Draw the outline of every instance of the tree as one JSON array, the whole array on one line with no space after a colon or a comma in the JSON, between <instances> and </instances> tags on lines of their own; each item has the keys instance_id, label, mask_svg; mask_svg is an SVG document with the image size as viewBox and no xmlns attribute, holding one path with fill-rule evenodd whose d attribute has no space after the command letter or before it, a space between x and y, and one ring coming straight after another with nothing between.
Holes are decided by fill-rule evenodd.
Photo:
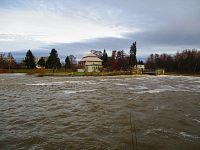
<instances>
[{"instance_id":1,"label":"tree","mask_svg":"<svg viewBox=\"0 0 200 150\"><path fill-rule=\"evenodd\" d=\"M94 50L89 51L94 54L99 58L101 59L102 57L102 51Z\"/></svg>"},{"instance_id":2,"label":"tree","mask_svg":"<svg viewBox=\"0 0 200 150\"><path fill-rule=\"evenodd\" d=\"M25 61L24 59L25 64L28 69L34 69L36 66L35 62L35 58L31 51L29 49L26 54Z\"/></svg>"},{"instance_id":3,"label":"tree","mask_svg":"<svg viewBox=\"0 0 200 150\"><path fill-rule=\"evenodd\" d=\"M46 63L44 58L42 57L41 57L38 62L37 64L41 67L45 67Z\"/></svg>"},{"instance_id":4,"label":"tree","mask_svg":"<svg viewBox=\"0 0 200 150\"><path fill-rule=\"evenodd\" d=\"M10 70L10 68L15 66L16 62L11 52L9 52L7 56L7 62L9 70Z\"/></svg>"},{"instance_id":5,"label":"tree","mask_svg":"<svg viewBox=\"0 0 200 150\"><path fill-rule=\"evenodd\" d=\"M0 53L0 68L3 69L4 69L6 64L5 53Z\"/></svg>"},{"instance_id":6,"label":"tree","mask_svg":"<svg viewBox=\"0 0 200 150\"><path fill-rule=\"evenodd\" d=\"M71 65L76 65L77 63L76 57L73 55L69 55L69 58Z\"/></svg>"},{"instance_id":7,"label":"tree","mask_svg":"<svg viewBox=\"0 0 200 150\"><path fill-rule=\"evenodd\" d=\"M166 72L171 72L190 73L199 73L200 71L200 51L193 49L192 50L188 49L181 52L177 52L175 55L163 54L160 55L156 54L151 54L147 60L146 64L146 68L151 69L153 69L162 68L166 70Z\"/></svg>"},{"instance_id":8,"label":"tree","mask_svg":"<svg viewBox=\"0 0 200 150\"><path fill-rule=\"evenodd\" d=\"M144 62L141 60L139 60L137 64L142 65L144 65Z\"/></svg>"},{"instance_id":9,"label":"tree","mask_svg":"<svg viewBox=\"0 0 200 150\"><path fill-rule=\"evenodd\" d=\"M58 54L56 50L57 49L52 49L49 57L48 58L47 62L46 63L46 67L50 69L54 69L53 70L54 73L54 70L60 68L61 66L60 60L58 56Z\"/></svg>"},{"instance_id":10,"label":"tree","mask_svg":"<svg viewBox=\"0 0 200 150\"><path fill-rule=\"evenodd\" d=\"M117 52L118 51L114 50L113 49L111 58L114 60L115 60L117 56Z\"/></svg>"},{"instance_id":11,"label":"tree","mask_svg":"<svg viewBox=\"0 0 200 150\"><path fill-rule=\"evenodd\" d=\"M136 47L136 42L133 42L133 43L130 48L130 55L129 64L130 68L132 68L137 65L136 52L137 48Z\"/></svg>"},{"instance_id":12,"label":"tree","mask_svg":"<svg viewBox=\"0 0 200 150\"><path fill-rule=\"evenodd\" d=\"M114 71L119 70L120 70L120 68L119 64L115 59L111 58L109 58L108 61L108 67L109 65L108 69L111 71L116 70Z\"/></svg>"},{"instance_id":13,"label":"tree","mask_svg":"<svg viewBox=\"0 0 200 150\"><path fill-rule=\"evenodd\" d=\"M125 54L124 50L119 50L121 51L117 51L116 62L117 60L118 65L120 68L120 70L124 70L125 68Z\"/></svg>"},{"instance_id":14,"label":"tree","mask_svg":"<svg viewBox=\"0 0 200 150\"><path fill-rule=\"evenodd\" d=\"M71 63L68 55L65 60L65 70L68 69L72 68L71 67Z\"/></svg>"},{"instance_id":15,"label":"tree","mask_svg":"<svg viewBox=\"0 0 200 150\"><path fill-rule=\"evenodd\" d=\"M102 57L103 62L102 63L103 67L106 67L107 65L108 60L108 56L106 50L104 49Z\"/></svg>"}]
</instances>

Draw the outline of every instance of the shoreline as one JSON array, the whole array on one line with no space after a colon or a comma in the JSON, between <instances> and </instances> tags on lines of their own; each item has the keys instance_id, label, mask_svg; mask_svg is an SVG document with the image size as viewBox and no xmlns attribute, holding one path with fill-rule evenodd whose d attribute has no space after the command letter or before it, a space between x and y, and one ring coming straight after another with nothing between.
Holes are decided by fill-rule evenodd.
<instances>
[{"instance_id":1,"label":"shoreline","mask_svg":"<svg viewBox=\"0 0 200 150\"><path fill-rule=\"evenodd\" d=\"M122 71L104 72L64 72L63 70L59 70L53 73L52 70L38 70L20 69L13 69L9 70L5 69L0 69L0 74L14 74L23 73L27 75L34 75L38 77L49 76L67 77L71 77L90 76L145 76L148 74L140 74L132 73L131 75L130 71ZM169 72L165 72L165 74L164 75L174 76L187 76L200 77L200 73L185 73ZM163 75L150 75L151 76L163 76Z\"/></svg>"},{"instance_id":2,"label":"shoreline","mask_svg":"<svg viewBox=\"0 0 200 150\"><path fill-rule=\"evenodd\" d=\"M187 76L196 77L200 77L200 75L198 74L175 74L167 73L163 75L153 75L141 74L142 75L135 74L131 74L133 75L129 74L130 75L126 74L118 74L112 75L114 74L99 75L95 74L95 75L90 74L88 75L89 74L83 75L71 74L57 73L51 74L53 73L48 74L50 73L46 74L39 74L35 73L37 74L21 73L0 73L0 75L7 74L18 74L33 75L36 77L46 77L44 76L49 77L107 77L122 76L131 77L135 76L139 77L150 76Z\"/></svg>"},{"instance_id":3,"label":"shoreline","mask_svg":"<svg viewBox=\"0 0 200 150\"><path fill-rule=\"evenodd\" d=\"M200 74L196 74L182 73L165 73L165 75L178 76L187 76L200 77Z\"/></svg>"}]
</instances>

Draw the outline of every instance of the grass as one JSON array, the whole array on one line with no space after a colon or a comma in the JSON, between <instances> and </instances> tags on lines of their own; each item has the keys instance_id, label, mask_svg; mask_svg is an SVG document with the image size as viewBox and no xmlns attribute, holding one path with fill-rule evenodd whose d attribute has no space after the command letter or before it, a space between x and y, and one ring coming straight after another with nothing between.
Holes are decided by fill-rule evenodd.
<instances>
[{"instance_id":1,"label":"grass","mask_svg":"<svg viewBox=\"0 0 200 150\"><path fill-rule=\"evenodd\" d=\"M109 76L124 75L130 75L130 72L115 71L111 72L67 72L66 75L77 76Z\"/></svg>"},{"instance_id":2,"label":"grass","mask_svg":"<svg viewBox=\"0 0 200 150\"><path fill-rule=\"evenodd\" d=\"M4 69L0 69L0 73L25 73L29 75L44 76L110 76L125 75L129 75L133 74L129 71L120 71L104 72L68 72L70 71L66 72L64 69L54 70L54 73L52 69L10 69L12 70Z\"/></svg>"}]
</instances>

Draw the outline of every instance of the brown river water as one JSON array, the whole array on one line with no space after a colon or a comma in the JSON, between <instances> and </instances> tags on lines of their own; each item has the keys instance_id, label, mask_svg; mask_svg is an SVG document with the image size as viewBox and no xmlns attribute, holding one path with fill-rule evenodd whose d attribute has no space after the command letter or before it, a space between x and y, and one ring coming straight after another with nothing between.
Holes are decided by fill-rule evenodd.
<instances>
[{"instance_id":1,"label":"brown river water","mask_svg":"<svg viewBox=\"0 0 200 150\"><path fill-rule=\"evenodd\" d=\"M29 149L34 150L46 149L67 150L81 149L88 150L103 149L108 150L112 149L145 150L200 150L200 77L168 76L128 76L106 77L35 77L30 75L20 74L0 74L0 150L18 149L23 150Z\"/></svg>"}]
</instances>

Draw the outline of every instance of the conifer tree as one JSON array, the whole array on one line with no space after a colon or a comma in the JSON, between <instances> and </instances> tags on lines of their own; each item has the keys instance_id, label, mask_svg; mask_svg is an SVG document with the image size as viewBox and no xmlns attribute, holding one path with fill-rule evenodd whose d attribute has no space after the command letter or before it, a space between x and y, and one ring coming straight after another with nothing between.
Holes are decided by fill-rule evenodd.
<instances>
[{"instance_id":1,"label":"conifer tree","mask_svg":"<svg viewBox=\"0 0 200 150\"><path fill-rule=\"evenodd\" d=\"M50 69L53 69L53 73L55 69L59 69L61 66L60 59L59 59L57 51L54 49L52 49L49 57L48 58L47 62L46 63L46 67Z\"/></svg>"},{"instance_id":2,"label":"conifer tree","mask_svg":"<svg viewBox=\"0 0 200 150\"><path fill-rule=\"evenodd\" d=\"M65 60L65 70L68 69L72 68L71 67L71 63L68 55Z\"/></svg>"},{"instance_id":3,"label":"conifer tree","mask_svg":"<svg viewBox=\"0 0 200 150\"><path fill-rule=\"evenodd\" d=\"M137 65L136 52L137 48L136 47L136 42L133 42L133 43L130 48L130 57L129 64L130 68L132 68Z\"/></svg>"},{"instance_id":4,"label":"conifer tree","mask_svg":"<svg viewBox=\"0 0 200 150\"><path fill-rule=\"evenodd\" d=\"M26 65L28 69L34 69L36 66L35 62L35 58L31 51L29 49L26 54L25 61L24 59L25 65Z\"/></svg>"},{"instance_id":5,"label":"conifer tree","mask_svg":"<svg viewBox=\"0 0 200 150\"><path fill-rule=\"evenodd\" d=\"M38 62L37 64L41 67L45 67L46 62L45 61L43 57L41 57Z\"/></svg>"},{"instance_id":6,"label":"conifer tree","mask_svg":"<svg viewBox=\"0 0 200 150\"><path fill-rule=\"evenodd\" d=\"M102 57L103 62L102 63L103 66L106 67L108 59L108 56L106 50L104 49Z\"/></svg>"}]
</instances>

